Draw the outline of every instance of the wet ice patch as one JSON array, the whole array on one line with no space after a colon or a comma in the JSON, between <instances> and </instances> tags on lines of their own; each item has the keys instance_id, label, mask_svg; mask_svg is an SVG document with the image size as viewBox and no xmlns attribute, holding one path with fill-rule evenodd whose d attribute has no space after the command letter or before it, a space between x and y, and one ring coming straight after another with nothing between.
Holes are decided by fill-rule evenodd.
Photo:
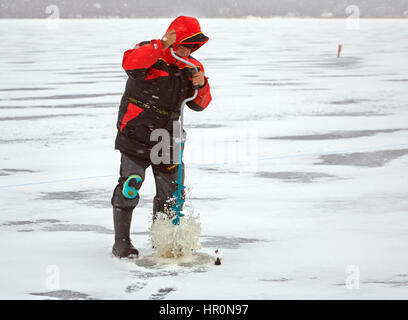
<instances>
[{"instance_id":1,"label":"wet ice patch","mask_svg":"<svg viewBox=\"0 0 408 320\"><path fill-rule=\"evenodd\" d=\"M53 223L57 223L62 221L55 219L39 219L37 220L24 220L14 221L10 221L0 224L0 226L23 226L35 224Z\"/></svg>"},{"instance_id":2,"label":"wet ice patch","mask_svg":"<svg viewBox=\"0 0 408 320\"><path fill-rule=\"evenodd\" d=\"M263 278L259 279L259 281L268 282L286 282L291 280L293 279L284 278L284 277L282 278L273 279L269 279Z\"/></svg>"},{"instance_id":3,"label":"wet ice patch","mask_svg":"<svg viewBox=\"0 0 408 320\"><path fill-rule=\"evenodd\" d=\"M401 131L408 130L407 128L397 128L393 129L389 129L367 130L341 131L334 131L329 133L321 134L304 135L286 136L267 137L266 140L328 140L345 139L365 137L372 136L381 133L391 133Z\"/></svg>"},{"instance_id":4,"label":"wet ice patch","mask_svg":"<svg viewBox=\"0 0 408 320\"><path fill-rule=\"evenodd\" d=\"M341 165L350 166L373 167L382 167L387 163L393 160L403 156L408 155L408 149L399 149L397 150L386 150L370 152L345 153L341 154L335 154L321 155L320 158L323 161L319 163L313 163L316 165Z\"/></svg>"},{"instance_id":5,"label":"wet ice patch","mask_svg":"<svg viewBox=\"0 0 408 320\"><path fill-rule=\"evenodd\" d=\"M256 177L277 179L281 180L285 182L304 183L310 183L315 182L316 179L327 178L336 178L336 176L324 173L316 172L257 172Z\"/></svg>"},{"instance_id":6,"label":"wet ice patch","mask_svg":"<svg viewBox=\"0 0 408 320\"><path fill-rule=\"evenodd\" d=\"M96 195L105 190L100 189L98 190L94 189L96 190L89 190L67 191L45 192L41 192L41 197L37 198L39 199L44 200L83 200Z\"/></svg>"},{"instance_id":7,"label":"wet ice patch","mask_svg":"<svg viewBox=\"0 0 408 320\"><path fill-rule=\"evenodd\" d=\"M204 239L201 243L202 247L215 248L219 248L238 249L241 245L254 243L264 241L264 240L253 238L242 238L236 237L218 236L214 236L204 235L203 238Z\"/></svg>"},{"instance_id":8,"label":"wet ice patch","mask_svg":"<svg viewBox=\"0 0 408 320\"><path fill-rule=\"evenodd\" d=\"M387 79L385 80L382 81L395 82L408 82L408 79Z\"/></svg>"},{"instance_id":9,"label":"wet ice patch","mask_svg":"<svg viewBox=\"0 0 408 320\"><path fill-rule=\"evenodd\" d=\"M62 300L92 300L88 294L86 294L69 290L56 290L58 291L54 291L39 293L30 293L30 295L40 296L51 297L56 298Z\"/></svg>"},{"instance_id":10,"label":"wet ice patch","mask_svg":"<svg viewBox=\"0 0 408 320\"><path fill-rule=\"evenodd\" d=\"M166 259L177 259L181 262L188 262L194 259L193 253L200 249L199 237L201 232L201 225L199 221L199 217L193 214L189 214L181 218L180 219L180 224L176 226L172 224L172 218L169 218L167 214L159 213L157 218L150 228L152 245L157 249L156 258L162 262L167 262Z\"/></svg>"},{"instance_id":11,"label":"wet ice patch","mask_svg":"<svg viewBox=\"0 0 408 320\"><path fill-rule=\"evenodd\" d=\"M58 200L76 201L80 203L81 205L85 205L97 208L107 208L112 206L109 199L110 195L109 191L104 189L94 189L90 190L64 191L42 192L40 197L36 198L36 200Z\"/></svg>"},{"instance_id":12,"label":"wet ice patch","mask_svg":"<svg viewBox=\"0 0 408 320\"><path fill-rule=\"evenodd\" d=\"M36 172L36 171L25 169L0 169L0 176L5 176L17 173L32 173Z\"/></svg>"},{"instance_id":13,"label":"wet ice patch","mask_svg":"<svg viewBox=\"0 0 408 320\"><path fill-rule=\"evenodd\" d=\"M105 234L114 234L113 230L107 228L102 226L97 225L81 224L54 224L45 227L41 230L46 231L55 232L59 231L63 231L84 232L95 232Z\"/></svg>"},{"instance_id":14,"label":"wet ice patch","mask_svg":"<svg viewBox=\"0 0 408 320\"><path fill-rule=\"evenodd\" d=\"M165 266L171 265L172 267L176 266L184 268L192 268L189 272L198 273L207 272L206 265L215 261L215 257L205 253L199 252L195 252L188 256L173 258L167 258L158 256L156 253L149 255L145 256L141 256L134 262L137 266L152 270L157 270ZM186 273L187 271L184 269L179 269L175 270L167 271L143 272L137 277L146 278L159 277L172 276L176 276L182 273Z\"/></svg>"},{"instance_id":15,"label":"wet ice patch","mask_svg":"<svg viewBox=\"0 0 408 320\"><path fill-rule=\"evenodd\" d=\"M363 102L367 102L371 100L368 99L344 99L346 100L341 100L333 101L329 102L329 104L340 105L357 104L359 104Z\"/></svg>"},{"instance_id":16,"label":"wet ice patch","mask_svg":"<svg viewBox=\"0 0 408 320\"><path fill-rule=\"evenodd\" d=\"M399 287L407 287L408 285L408 275L404 274L398 274L400 275L395 275L388 279L371 279L364 281L361 282L364 284L375 284L387 286L396 288ZM345 286L348 284L344 283L334 283L333 286Z\"/></svg>"}]
</instances>

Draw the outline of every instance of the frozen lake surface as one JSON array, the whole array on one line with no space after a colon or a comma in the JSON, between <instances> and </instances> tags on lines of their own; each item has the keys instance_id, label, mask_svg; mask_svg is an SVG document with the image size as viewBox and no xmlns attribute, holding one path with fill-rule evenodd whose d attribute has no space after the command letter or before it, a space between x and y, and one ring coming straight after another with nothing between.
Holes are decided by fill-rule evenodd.
<instances>
[{"instance_id":1,"label":"frozen lake surface","mask_svg":"<svg viewBox=\"0 0 408 320\"><path fill-rule=\"evenodd\" d=\"M210 41L194 55L203 63L212 89L213 103L201 114L186 109L185 124L188 134L185 159L190 204L201 217L201 248L194 263L177 262L170 264L154 262L149 238L154 182L150 169L141 192L141 202L134 212L131 238L142 254L138 261L119 260L112 257L113 232L110 198L119 174L119 152L113 149L117 111L127 77L121 66L123 52L141 41L160 38L171 20L0 20L0 169L0 253L0 299L406 299L408 295L408 67L406 61L408 46L408 20L361 20L359 29L352 29L346 20L258 19L199 20ZM220 266L214 265L216 248L222 261ZM343 47L341 59L336 58L339 43Z\"/></svg>"}]
</instances>

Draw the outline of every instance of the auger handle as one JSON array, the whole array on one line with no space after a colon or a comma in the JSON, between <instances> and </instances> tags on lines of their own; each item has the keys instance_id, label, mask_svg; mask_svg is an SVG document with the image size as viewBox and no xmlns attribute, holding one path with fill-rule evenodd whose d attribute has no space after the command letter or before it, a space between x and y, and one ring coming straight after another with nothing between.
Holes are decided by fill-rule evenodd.
<instances>
[{"instance_id":1,"label":"auger handle","mask_svg":"<svg viewBox=\"0 0 408 320\"><path fill-rule=\"evenodd\" d=\"M194 92L193 96L182 101L180 109L180 141L179 160L178 177L177 184L178 186L176 194L177 194L177 203L175 207L176 209L176 217L172 221L173 225L177 226L180 222L180 217L184 216L181 212L181 205L183 201L181 198L181 191L186 187L182 185L182 157L183 135L183 115L184 107L186 103L193 100L197 97L198 93L198 86L194 87ZM170 48L171 55L177 60L182 62L192 67L198 73L198 69L195 65L184 59L183 59L175 54L173 49L173 45L171 45Z\"/></svg>"},{"instance_id":2,"label":"auger handle","mask_svg":"<svg viewBox=\"0 0 408 320\"><path fill-rule=\"evenodd\" d=\"M198 93L198 86L197 86L193 89L195 89L193 96L182 101L180 111L180 140L182 143L183 121L183 113L184 107L186 103L193 100L197 97ZM198 72L198 68L195 65L188 61L180 57L175 54L173 49L173 45L171 45L170 48L171 55L176 59L194 68L195 71Z\"/></svg>"}]
</instances>

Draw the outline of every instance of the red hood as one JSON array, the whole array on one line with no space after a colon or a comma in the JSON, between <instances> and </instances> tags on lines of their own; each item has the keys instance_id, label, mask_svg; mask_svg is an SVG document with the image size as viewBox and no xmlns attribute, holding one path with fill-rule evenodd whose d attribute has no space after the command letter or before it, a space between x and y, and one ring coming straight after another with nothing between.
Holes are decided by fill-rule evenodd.
<instances>
[{"instance_id":1,"label":"red hood","mask_svg":"<svg viewBox=\"0 0 408 320\"><path fill-rule=\"evenodd\" d=\"M183 16L179 16L172 22L167 30L173 29L176 33L177 40L174 44L174 49L177 50L177 46L179 43L192 44L197 44L197 46L190 51L193 52L197 50L210 39L202 33L200 25L197 19L192 17Z\"/></svg>"}]
</instances>

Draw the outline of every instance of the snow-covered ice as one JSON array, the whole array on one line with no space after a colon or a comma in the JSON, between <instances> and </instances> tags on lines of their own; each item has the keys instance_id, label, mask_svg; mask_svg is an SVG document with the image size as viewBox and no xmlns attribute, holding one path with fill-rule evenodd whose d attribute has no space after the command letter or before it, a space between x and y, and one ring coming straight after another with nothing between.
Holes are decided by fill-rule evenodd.
<instances>
[{"instance_id":1,"label":"snow-covered ice","mask_svg":"<svg viewBox=\"0 0 408 320\"><path fill-rule=\"evenodd\" d=\"M140 205L135 209L132 225L132 241L142 254L138 260L119 260L112 257L113 232L110 198L118 177L120 153L113 149L117 111L127 76L121 68L122 53L141 41L161 37L172 19L138 20L0 20L0 194L0 267L0 299L381 299L406 299L408 294L408 107L407 20L361 20L359 30L350 29L345 20L307 19L200 19L210 41L194 55L203 62L212 87L213 103L202 113L185 110L185 126L188 133L185 153L186 179L191 205L201 219L201 247L192 263L153 260L149 231L155 186L150 170L142 188ZM222 261L220 266L214 265L216 248ZM342 43L342 56L337 60L337 47Z\"/></svg>"}]
</instances>

